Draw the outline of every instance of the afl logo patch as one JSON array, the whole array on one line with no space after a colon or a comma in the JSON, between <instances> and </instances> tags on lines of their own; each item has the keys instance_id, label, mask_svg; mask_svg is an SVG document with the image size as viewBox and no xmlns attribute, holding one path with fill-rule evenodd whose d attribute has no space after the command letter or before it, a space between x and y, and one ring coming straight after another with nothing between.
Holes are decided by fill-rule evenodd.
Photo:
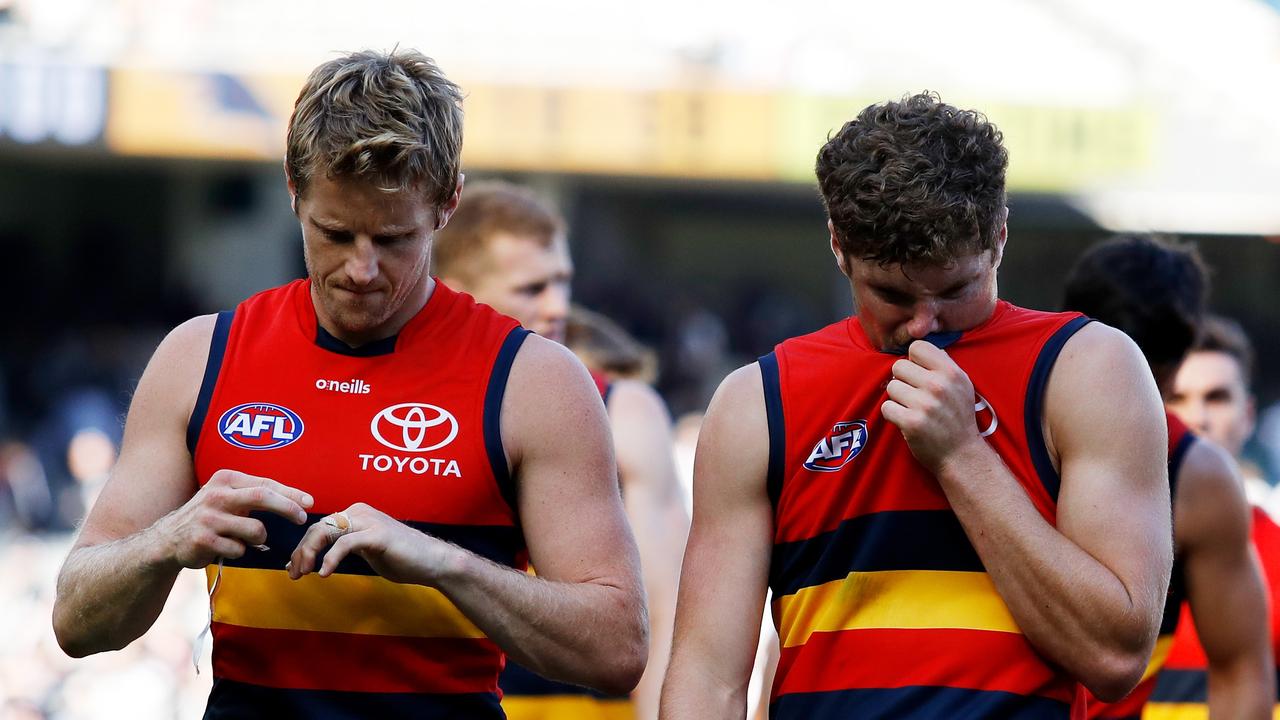
<instances>
[{"instance_id":1,"label":"afl logo patch","mask_svg":"<svg viewBox=\"0 0 1280 720\"><path fill-rule=\"evenodd\" d=\"M384 409L375 416L371 423L370 430L375 439L386 447L407 452L429 452L446 446L453 441L458 432L458 423L452 414L440 407L423 403L402 403Z\"/></svg>"},{"instance_id":2,"label":"afl logo patch","mask_svg":"<svg viewBox=\"0 0 1280 720\"><path fill-rule=\"evenodd\" d=\"M268 403L246 403L227 410L218 421L218 430L223 439L237 447L253 450L270 450L286 446L298 440L303 433L304 425L298 414L282 406Z\"/></svg>"},{"instance_id":3,"label":"afl logo patch","mask_svg":"<svg viewBox=\"0 0 1280 720\"><path fill-rule=\"evenodd\" d=\"M816 444L803 467L814 472L834 472L840 470L862 451L868 439L867 423L863 420L841 422L834 425L830 432Z\"/></svg>"}]
</instances>

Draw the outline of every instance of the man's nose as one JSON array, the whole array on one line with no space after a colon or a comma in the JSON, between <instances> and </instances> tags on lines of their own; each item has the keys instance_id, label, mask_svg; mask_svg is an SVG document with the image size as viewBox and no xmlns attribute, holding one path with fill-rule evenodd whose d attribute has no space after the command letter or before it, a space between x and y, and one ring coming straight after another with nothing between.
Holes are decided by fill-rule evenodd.
<instances>
[{"instance_id":1,"label":"man's nose","mask_svg":"<svg viewBox=\"0 0 1280 720\"><path fill-rule=\"evenodd\" d=\"M554 321L562 321L567 317L570 303L570 288L568 283L553 283L548 286L541 299L540 308L544 319Z\"/></svg>"},{"instance_id":2,"label":"man's nose","mask_svg":"<svg viewBox=\"0 0 1280 720\"><path fill-rule=\"evenodd\" d=\"M345 270L352 283L359 285L367 285L373 282L378 276L378 253L372 241L366 238L357 238L350 246L350 251L345 264Z\"/></svg>"},{"instance_id":3,"label":"man's nose","mask_svg":"<svg viewBox=\"0 0 1280 720\"><path fill-rule=\"evenodd\" d=\"M920 302L914 309L912 317L907 324L908 333L914 339L921 339L941 329L936 304L932 302Z\"/></svg>"}]
</instances>

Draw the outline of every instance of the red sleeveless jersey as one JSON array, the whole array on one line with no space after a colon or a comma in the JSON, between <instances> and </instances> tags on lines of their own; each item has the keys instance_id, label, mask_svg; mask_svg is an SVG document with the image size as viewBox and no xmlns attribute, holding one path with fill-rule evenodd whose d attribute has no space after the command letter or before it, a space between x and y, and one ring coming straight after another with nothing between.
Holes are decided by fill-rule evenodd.
<instances>
[{"instance_id":1,"label":"red sleeveless jersey","mask_svg":"<svg viewBox=\"0 0 1280 720\"><path fill-rule=\"evenodd\" d=\"M1162 620L1153 654L1137 686L1124 698L1114 703L1104 703L1088 695L1088 717L1109 720L1136 720L1142 716L1143 710L1152 696L1159 674L1169 658L1175 635L1180 625L1180 611L1185 602L1186 588L1182 558L1175 556L1168 593L1163 612ZM1176 505L1177 486L1179 474L1185 454L1196 438L1186 425L1171 413L1166 412L1168 431L1168 471L1171 502Z\"/></svg>"},{"instance_id":2,"label":"red sleeveless jersey","mask_svg":"<svg viewBox=\"0 0 1280 720\"><path fill-rule=\"evenodd\" d=\"M222 467L269 478L309 492L315 500L306 525L362 501L414 527L505 565L523 569L528 558L514 508L514 492L501 443L499 415L509 369L526 332L513 321L438 283L427 304L396 336L352 350L319 328L307 280L257 294L219 317L188 438L200 484ZM384 580L358 556L347 557L329 579L313 574L292 582L283 567L306 529L273 514L260 513L268 530L267 551L249 549L242 558L226 561L213 600L213 685L206 717L501 717L497 680L504 654L437 589Z\"/></svg>"},{"instance_id":3,"label":"red sleeveless jersey","mask_svg":"<svg viewBox=\"0 0 1280 720\"><path fill-rule=\"evenodd\" d=\"M1083 706L1073 707L1077 682L1037 654L1013 620L935 478L914 459L900 431L880 413L895 356L872 347L855 316L809 335L785 341L761 361L770 439L768 490L775 507L775 529L770 571L774 619L782 647L770 704L772 718L941 718L948 717L1083 718ZM969 376L976 390L975 423L1045 519L1054 523L1059 480L1042 438L1041 411L1044 388L1060 348L1088 319L1076 314L1051 314L1022 309L1000 301L989 320L968 331L933 337Z\"/></svg>"},{"instance_id":4,"label":"red sleeveless jersey","mask_svg":"<svg viewBox=\"0 0 1280 720\"><path fill-rule=\"evenodd\" d=\"M611 696L583 687L545 678L515 662L508 661L499 679L502 695L502 706L509 720L631 720L634 716L634 708L628 695ZM612 386L611 381L602 373L588 369L591 377L607 408Z\"/></svg>"},{"instance_id":5,"label":"red sleeveless jersey","mask_svg":"<svg viewBox=\"0 0 1280 720\"><path fill-rule=\"evenodd\" d=\"M1208 720L1207 657L1196 632L1188 604L1182 603L1180 620L1167 661L1157 677L1155 687L1143 717L1161 720ZM1280 657L1280 579L1280 525L1261 508L1253 507L1251 537L1261 562L1264 583L1268 594L1270 613L1271 641L1273 653ZM1273 708L1274 717L1280 717L1280 701ZM1280 672L1277 672L1277 687L1280 688Z\"/></svg>"}]
</instances>

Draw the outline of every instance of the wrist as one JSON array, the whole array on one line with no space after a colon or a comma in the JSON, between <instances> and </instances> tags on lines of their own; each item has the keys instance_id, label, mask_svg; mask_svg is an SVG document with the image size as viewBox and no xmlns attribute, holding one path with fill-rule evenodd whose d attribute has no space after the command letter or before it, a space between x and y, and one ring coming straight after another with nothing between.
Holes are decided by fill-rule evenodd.
<instances>
[{"instance_id":1,"label":"wrist","mask_svg":"<svg viewBox=\"0 0 1280 720\"><path fill-rule=\"evenodd\" d=\"M984 466L986 460L993 452L985 440L976 434L940 457L935 470L935 477L944 485L962 483L978 475L978 469Z\"/></svg>"}]
</instances>

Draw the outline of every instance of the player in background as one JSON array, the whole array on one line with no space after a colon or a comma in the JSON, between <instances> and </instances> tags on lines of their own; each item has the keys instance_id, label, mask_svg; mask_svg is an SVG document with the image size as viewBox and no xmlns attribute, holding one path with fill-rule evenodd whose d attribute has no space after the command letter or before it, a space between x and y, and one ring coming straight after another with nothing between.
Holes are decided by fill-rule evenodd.
<instances>
[{"instance_id":1,"label":"player in background","mask_svg":"<svg viewBox=\"0 0 1280 720\"><path fill-rule=\"evenodd\" d=\"M857 314L810 335L784 341L771 354L728 376L706 414L695 464L694 517L682 574L674 649L661 701L664 719L742 717L766 585L781 643L770 718L1080 718L1078 682L1114 701L1137 684L1154 645L1172 562L1165 427L1159 395L1139 350L1122 333L1074 314L1040 313L999 300L996 274L1006 248L1005 152L1000 133L986 118L923 94L867 107L822 146L816 166L836 266L848 279Z\"/></svg>"},{"instance_id":2,"label":"player in background","mask_svg":"<svg viewBox=\"0 0 1280 720\"><path fill-rule=\"evenodd\" d=\"M1241 482L1228 454L1222 448L1197 437L1176 417L1169 413L1169 476L1174 518L1175 562L1157 645L1139 686L1117 703L1089 702L1089 718L1139 718L1170 655L1184 599L1190 609L1190 618L1210 652L1210 701L1216 717L1269 718L1273 694L1273 662L1265 634L1257 631L1267 625L1266 598L1257 562L1249 542L1249 516ZM1127 333L1141 348L1164 398L1175 401L1174 378L1198 334L1203 316L1207 281L1203 263L1193 248L1146 235L1121 236L1090 248L1071 270L1065 288L1064 309L1080 312Z\"/></svg>"},{"instance_id":3,"label":"player in background","mask_svg":"<svg viewBox=\"0 0 1280 720\"><path fill-rule=\"evenodd\" d=\"M549 683L518 664L509 665L502 678L505 711L512 720L656 717L661 680L669 654L677 580L688 524L675 471L669 415L661 398L647 384L634 380L611 378L606 372L592 372L607 406L624 505L639 547L643 578L648 597L651 640L648 670L631 696L608 697L563 683ZM573 271L563 219L529 190L508 183L488 182L469 185L448 227L438 235L435 273L446 286L468 293L548 340L565 342Z\"/></svg>"},{"instance_id":4,"label":"player in background","mask_svg":"<svg viewBox=\"0 0 1280 720\"><path fill-rule=\"evenodd\" d=\"M1223 447L1240 464L1245 481L1246 497L1250 497L1252 520L1251 540L1259 557L1270 601L1270 647L1274 658L1280 651L1280 581L1280 526L1257 502L1265 493L1257 491L1262 480L1242 460L1243 447L1254 430L1255 403L1251 388L1254 353L1248 337L1235 321L1218 316L1208 316L1202 327L1202 332L1176 374L1167 407L1196 432ZM1197 627L1190 622L1192 608L1184 606L1167 662L1161 672L1144 717L1169 720L1204 720L1213 709L1214 715L1231 716L1219 710L1218 689L1223 681L1214 674L1212 654L1197 635ZM1256 627L1250 630L1257 636L1268 637L1267 633ZM1280 703L1272 706L1272 716L1280 716Z\"/></svg>"}]
</instances>

